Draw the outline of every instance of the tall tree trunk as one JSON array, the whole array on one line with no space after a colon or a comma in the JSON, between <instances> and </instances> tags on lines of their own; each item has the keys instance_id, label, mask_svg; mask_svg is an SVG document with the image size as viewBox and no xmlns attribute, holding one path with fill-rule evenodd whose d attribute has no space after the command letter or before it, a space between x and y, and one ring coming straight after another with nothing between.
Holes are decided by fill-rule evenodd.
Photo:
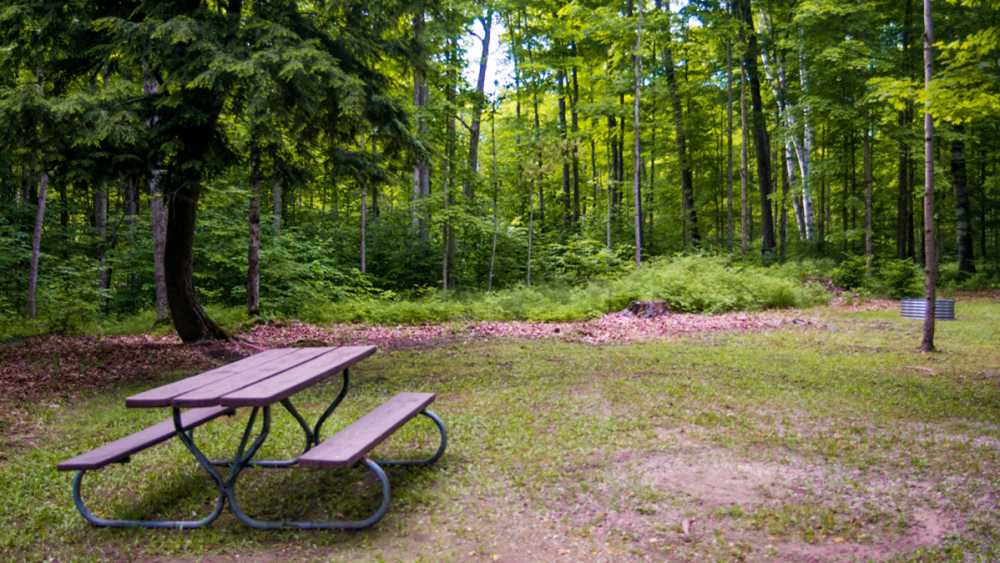
<instances>
[{"instance_id":1,"label":"tall tree trunk","mask_svg":"<svg viewBox=\"0 0 1000 563\"><path fill-rule=\"evenodd\" d=\"M515 29L514 25L511 25L512 35L512 45L510 51L514 67L515 91L515 107L517 130L516 146L521 148L521 133L522 129L521 112L521 92L520 36ZM526 269L526 285L531 286L531 265L534 223L534 210L533 206L534 186L534 173L528 183L527 198L528 230ZM523 174L522 160L518 160L518 178L522 178ZM519 14L519 23L523 17L523 14Z\"/></svg>"},{"instance_id":2,"label":"tall tree trunk","mask_svg":"<svg viewBox=\"0 0 1000 563\"><path fill-rule=\"evenodd\" d=\"M865 192L865 217L864 221L865 239L864 243L865 247L865 254L868 259L869 265L874 254L873 243L873 190L872 135L871 123L867 123L865 128L863 140L863 152Z\"/></svg>"},{"instance_id":3,"label":"tall tree trunk","mask_svg":"<svg viewBox=\"0 0 1000 563\"><path fill-rule=\"evenodd\" d=\"M456 245L454 229L448 216L447 208L452 204L452 189L456 184L456 168L455 163L457 144L456 116L453 110L449 109L446 128L445 153L446 165L446 176L444 184L444 201L446 217L443 224L442 289L447 290L453 288L454 269L456 250ZM449 108L454 108L457 95L456 91L458 78L453 70L449 70L447 74L446 89L446 99ZM458 42L453 38L448 41L448 57L453 69L457 59Z\"/></svg>"},{"instance_id":4,"label":"tall tree trunk","mask_svg":"<svg viewBox=\"0 0 1000 563\"><path fill-rule=\"evenodd\" d=\"M752 118L757 161L758 182L761 202L762 255L767 256L773 254L775 249L775 237L769 190L772 178L770 164L769 149L770 145L764 117L757 64L758 50L757 37L754 28L750 4L750 0L739 0L738 4L745 27L746 45L743 61L744 70L749 80L752 105Z\"/></svg>"},{"instance_id":5,"label":"tall tree trunk","mask_svg":"<svg viewBox=\"0 0 1000 563\"><path fill-rule=\"evenodd\" d=\"M689 233L691 243L695 246L699 245L700 241L693 187L693 172L689 162L687 153L685 123L680 94L677 82L670 39L668 35L666 44L663 50L663 62L670 95L675 128L675 141L678 163L680 169L682 205L685 231ZM665 5L666 14L670 17L670 7L668 1Z\"/></svg>"},{"instance_id":6,"label":"tall tree trunk","mask_svg":"<svg viewBox=\"0 0 1000 563\"><path fill-rule=\"evenodd\" d=\"M248 212L249 237L248 250L248 261L246 287L247 295L247 312L250 317L257 317L260 313L260 248L261 244L260 229L260 215L261 177L259 151L255 144L251 147L250 162L250 173L251 195Z\"/></svg>"},{"instance_id":7,"label":"tall tree trunk","mask_svg":"<svg viewBox=\"0 0 1000 563\"><path fill-rule=\"evenodd\" d=\"M463 185L464 196L471 201L473 197L475 178L478 173L478 156L481 132L481 122L484 103L485 82L490 50L490 41L492 24L494 12L492 8L488 8L486 16L480 19L484 32L481 42L481 54L479 64L470 130L468 163L469 167L468 175Z\"/></svg>"},{"instance_id":8,"label":"tall tree trunk","mask_svg":"<svg viewBox=\"0 0 1000 563\"><path fill-rule=\"evenodd\" d=\"M934 166L933 137L934 129L930 106L930 90L932 77L933 49L932 45L934 40L931 0L923 0L924 33L923 38L925 95L924 110L925 180L924 191L924 222L926 315L924 321L921 351L926 352L935 351L934 337L935 333L936 307L937 247L935 237L934 210Z\"/></svg>"},{"instance_id":9,"label":"tall tree trunk","mask_svg":"<svg viewBox=\"0 0 1000 563\"><path fill-rule=\"evenodd\" d=\"M824 172L820 177L820 191L819 196L820 200L818 217L817 232L817 248L822 256L825 251L825 238L827 225L829 224L828 211L828 203L826 175ZM825 162L826 153L827 129L824 127L821 131L820 158L821 163Z\"/></svg>"},{"instance_id":10,"label":"tall tree trunk","mask_svg":"<svg viewBox=\"0 0 1000 563\"><path fill-rule=\"evenodd\" d=\"M592 188L592 200L590 209L590 213L597 214L599 209L598 204L600 189L600 177L597 166L595 134L597 130L598 124L596 118L592 122L592 132L589 139L590 147L591 180Z\"/></svg>"},{"instance_id":11,"label":"tall tree trunk","mask_svg":"<svg viewBox=\"0 0 1000 563\"><path fill-rule=\"evenodd\" d=\"M633 56L634 92L633 114L634 132L634 143L633 154L634 164L633 187L634 210L635 248L635 258L637 267L641 266L643 241L642 230L642 213L641 190L642 165L641 138L641 100L642 68L641 59L643 14L642 5L644 0L637 0L636 41Z\"/></svg>"},{"instance_id":12,"label":"tall tree trunk","mask_svg":"<svg viewBox=\"0 0 1000 563\"><path fill-rule=\"evenodd\" d=\"M626 120L624 116L627 115L627 108L625 105L625 96L622 92L619 96L619 104L621 111L622 118L618 120L618 157L617 188L616 193L617 199L616 204L619 209L624 205L624 196L625 192L624 188L625 170L624 157L625 135L625 126ZM616 209L615 220L621 219L621 214Z\"/></svg>"},{"instance_id":13,"label":"tall tree trunk","mask_svg":"<svg viewBox=\"0 0 1000 563\"><path fill-rule=\"evenodd\" d=\"M163 170L162 162L155 156L150 165L148 181L148 187L150 199L153 246L154 276L156 324L164 323L170 319L166 276L164 263L166 250L168 211L164 198L162 187ZM148 76L144 80L144 94L148 97L154 97L158 92L158 81ZM159 119L155 112L148 120L147 127L156 128Z\"/></svg>"},{"instance_id":14,"label":"tall tree trunk","mask_svg":"<svg viewBox=\"0 0 1000 563\"><path fill-rule=\"evenodd\" d=\"M539 229L544 232L545 218L544 179L541 175L543 160L543 156L540 135L540 125L538 91L537 85L533 85L533 104L534 120L533 127L534 143L537 151L536 156L537 172L533 177L533 182L537 182L538 188Z\"/></svg>"},{"instance_id":15,"label":"tall tree trunk","mask_svg":"<svg viewBox=\"0 0 1000 563\"><path fill-rule=\"evenodd\" d=\"M164 258L164 271L166 279L168 301L173 322L179 337L185 342L193 342L208 339L228 339L227 334L206 315L198 300L193 281L193 249L198 201L200 196L199 190L185 186L172 193L169 199L170 204L166 229L166 242Z\"/></svg>"},{"instance_id":16,"label":"tall tree trunk","mask_svg":"<svg viewBox=\"0 0 1000 563\"><path fill-rule=\"evenodd\" d=\"M748 254L751 234L751 217L749 203L749 143L750 143L747 119L746 84L745 76L741 76L740 100L741 146L740 178L741 182L741 251L744 256Z\"/></svg>"},{"instance_id":17,"label":"tall tree trunk","mask_svg":"<svg viewBox=\"0 0 1000 563\"><path fill-rule=\"evenodd\" d=\"M980 255L985 259L987 256L987 237L988 213L990 208L990 200L987 188L987 168L986 147L981 145L979 163L980 163L979 186L980 201L979 212Z\"/></svg>"},{"instance_id":18,"label":"tall tree trunk","mask_svg":"<svg viewBox=\"0 0 1000 563\"><path fill-rule=\"evenodd\" d=\"M781 176L781 198L779 214L779 232L780 242L779 257L783 262L786 256L787 238L787 225L788 221L787 212L787 205L790 182L789 175L787 171L787 167L782 166L783 170ZM790 155L782 150L779 158L787 161ZM783 162L778 165L783 165L787 163Z\"/></svg>"},{"instance_id":19,"label":"tall tree trunk","mask_svg":"<svg viewBox=\"0 0 1000 563\"><path fill-rule=\"evenodd\" d=\"M654 231L654 201L656 178L657 145L656 141L657 123L657 102L655 88L650 93L651 97L650 104L650 146L648 150L649 160L649 178L644 207L646 217L643 240L648 253L652 253L651 242L651 235ZM657 47L654 40L651 50L651 68L656 68L656 55Z\"/></svg>"},{"instance_id":20,"label":"tall tree trunk","mask_svg":"<svg viewBox=\"0 0 1000 563\"><path fill-rule=\"evenodd\" d=\"M604 230L605 240L608 250L611 250L611 241L612 213L614 209L614 194L615 172L617 150L614 146L616 139L614 135L614 127L612 123L612 117L608 115L608 137L604 144L604 158L608 171L608 186L605 200L604 217Z\"/></svg>"},{"instance_id":21,"label":"tall tree trunk","mask_svg":"<svg viewBox=\"0 0 1000 563\"><path fill-rule=\"evenodd\" d=\"M153 239L154 276L156 320L157 324L168 321L170 317L165 267L164 266L166 249L168 216L169 211L165 202L161 184L164 171L159 167L159 163L154 163L154 167L150 172L148 183L151 211L151 224Z\"/></svg>"},{"instance_id":22,"label":"tall tree trunk","mask_svg":"<svg viewBox=\"0 0 1000 563\"><path fill-rule=\"evenodd\" d=\"M727 248L731 253L734 248L734 165L733 142L733 93L732 82L733 78L732 49L731 43L727 40L726 51L727 72L726 77L727 101L726 109L727 129L727 209L726 232Z\"/></svg>"},{"instance_id":23,"label":"tall tree trunk","mask_svg":"<svg viewBox=\"0 0 1000 563\"><path fill-rule=\"evenodd\" d=\"M565 71L559 70L557 79L559 91L558 102L558 118L559 128L562 144L560 151L562 170L563 221L564 226L569 226L572 221L570 175L571 171L569 157L567 153L569 143L567 122L566 85Z\"/></svg>"},{"instance_id":24,"label":"tall tree trunk","mask_svg":"<svg viewBox=\"0 0 1000 563\"><path fill-rule=\"evenodd\" d=\"M570 145L572 169L573 220L573 224L578 224L581 216L580 191L579 152L578 143L579 121L578 109L579 95L579 90L578 73L576 65L574 64L571 71L572 81L572 92L570 97L571 119L571 132ZM575 58L576 55L576 48L574 43L571 50Z\"/></svg>"},{"instance_id":25,"label":"tall tree trunk","mask_svg":"<svg viewBox=\"0 0 1000 563\"><path fill-rule=\"evenodd\" d=\"M617 192L620 188L618 175L620 154L618 141L617 128L617 119L610 114L607 119L609 146L610 156L609 161L610 167L609 171L608 194L607 221L607 245L610 250L611 247L612 229L615 223L617 216Z\"/></svg>"},{"instance_id":26,"label":"tall tree trunk","mask_svg":"<svg viewBox=\"0 0 1000 563\"><path fill-rule=\"evenodd\" d=\"M975 273L976 269L973 261L973 236L971 228L971 219L967 181L964 132L964 127L958 124L955 128L957 136L953 141L951 146L952 152L951 165L952 181L955 198L954 204L958 266L958 279L962 280Z\"/></svg>"},{"instance_id":27,"label":"tall tree trunk","mask_svg":"<svg viewBox=\"0 0 1000 563\"><path fill-rule=\"evenodd\" d=\"M781 174L787 177L790 184L794 185L796 180L793 153L798 161L801 175L805 177L808 166L807 158L803 153L802 144L797 137L797 122L794 112L790 106L784 61L780 51L775 54L772 68L771 58L766 49L761 48L761 58L766 78L772 88L777 110L777 121L785 126L782 140L784 169ZM796 224L800 240L811 240L812 234L807 228L804 214L796 196L792 201L795 212ZM765 9L760 9L761 18L767 34L773 38L775 36Z\"/></svg>"},{"instance_id":28,"label":"tall tree trunk","mask_svg":"<svg viewBox=\"0 0 1000 563\"><path fill-rule=\"evenodd\" d=\"M814 137L811 115L811 105L809 101L809 93L808 66L805 56L804 46L805 44L803 28L799 27L799 67L800 83L802 95L803 141L799 157L801 178L802 196L801 213L806 232L806 240L815 240L815 220L811 172L811 154L813 149Z\"/></svg>"},{"instance_id":29,"label":"tall tree trunk","mask_svg":"<svg viewBox=\"0 0 1000 563\"><path fill-rule=\"evenodd\" d=\"M426 215L420 208L420 202L430 195L430 165L425 155L420 153L417 157L414 169L413 202L411 219L413 227L423 241L429 238L428 224ZM426 61L421 59L414 63L413 74L413 97L416 110L416 135L423 142L427 141L426 137L426 124L422 113L425 109L428 102L429 92L425 72ZM424 15L422 11L414 15L413 22L414 43L420 49L424 27Z\"/></svg>"},{"instance_id":30,"label":"tall tree trunk","mask_svg":"<svg viewBox=\"0 0 1000 563\"><path fill-rule=\"evenodd\" d=\"M26 306L26 313L29 318L35 318L37 314L37 292L39 273L39 265L47 195L47 189L49 181L48 172L42 172L39 178L37 197L37 203L32 240L29 279Z\"/></svg>"},{"instance_id":31,"label":"tall tree trunk","mask_svg":"<svg viewBox=\"0 0 1000 563\"><path fill-rule=\"evenodd\" d=\"M496 108L495 103L490 114L491 136L491 152L492 168L491 172L492 188L492 220L493 226L491 245L491 250L488 277L487 291L492 291L495 267L498 232L498 217L497 213L499 184L498 179L495 126Z\"/></svg>"},{"instance_id":32,"label":"tall tree trunk","mask_svg":"<svg viewBox=\"0 0 1000 563\"><path fill-rule=\"evenodd\" d=\"M896 228L897 258L914 258L913 230L914 226L912 205L913 193L913 181L911 148L909 142L909 132L914 110L911 102L906 102L906 106L898 115L900 134ZM902 46L902 69L905 77L911 78L910 52L912 43L913 11L913 0L905 0L904 6L903 23L901 30Z\"/></svg>"}]
</instances>

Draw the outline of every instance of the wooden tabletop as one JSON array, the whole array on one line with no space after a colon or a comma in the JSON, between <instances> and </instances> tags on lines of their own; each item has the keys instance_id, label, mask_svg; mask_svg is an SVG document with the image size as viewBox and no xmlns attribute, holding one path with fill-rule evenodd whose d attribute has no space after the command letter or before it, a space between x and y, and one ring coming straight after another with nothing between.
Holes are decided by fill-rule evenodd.
<instances>
[{"instance_id":1,"label":"wooden tabletop","mask_svg":"<svg viewBox=\"0 0 1000 563\"><path fill-rule=\"evenodd\" d=\"M126 399L126 407L137 408L165 407L250 406L265 406L282 400L374 354L377 349L373 346L346 346L340 347L280 348L265 351L229 364L134 395Z\"/></svg>"}]
</instances>

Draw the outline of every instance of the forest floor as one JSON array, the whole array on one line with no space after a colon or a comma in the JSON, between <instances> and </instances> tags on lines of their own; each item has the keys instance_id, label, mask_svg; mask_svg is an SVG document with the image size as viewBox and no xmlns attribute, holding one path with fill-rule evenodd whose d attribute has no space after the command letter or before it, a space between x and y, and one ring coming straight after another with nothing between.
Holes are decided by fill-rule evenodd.
<instances>
[{"instance_id":1,"label":"forest floor","mask_svg":"<svg viewBox=\"0 0 1000 563\"><path fill-rule=\"evenodd\" d=\"M1000 301L993 295L960 297L957 321L938 323L939 354L918 354L920 322L901 319L893 302L717 316L673 315L646 320L614 315L583 323L482 323L400 327L262 325L242 333L228 345L186 346L169 337L142 335L110 337L36 337L0 345L0 559L141 559L528 560L715 559L792 560L1000 558ZM392 468L393 501L386 519L370 530L355 533L259 532L241 526L227 513L210 528L188 532L92 529L75 512L70 495L71 476L54 471L56 462L160 419L163 413L125 410L123 398L135 392L270 346L371 341L382 351L352 370L352 389L332 426L343 426L397 390L437 391L436 410L449 425L450 449L434 468ZM211 504L211 486L181 446L167 443L139 455L129 464L106 469L89 477L87 497L115 516L191 517ZM249 513L265 517L357 516L373 509L377 492L360 473L302 470L250 473L240 487ZM233 447L246 414L213 422L197 432L218 454ZM433 435L422 421L405 427L379 450L389 454L432 447ZM264 455L292 453L302 440L290 418L278 416ZM336 390L334 383L301 394L299 409L316 416Z\"/></svg>"}]
</instances>

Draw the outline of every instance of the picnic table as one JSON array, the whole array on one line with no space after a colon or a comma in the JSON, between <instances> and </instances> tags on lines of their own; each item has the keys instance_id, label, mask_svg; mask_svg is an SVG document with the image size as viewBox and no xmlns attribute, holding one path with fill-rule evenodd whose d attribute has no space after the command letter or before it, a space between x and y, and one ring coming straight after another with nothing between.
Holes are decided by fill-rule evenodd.
<instances>
[{"instance_id":1,"label":"picnic table","mask_svg":"<svg viewBox=\"0 0 1000 563\"><path fill-rule=\"evenodd\" d=\"M392 465L431 465L443 455L447 444L447 434L442 420L426 407L436 398L434 393L400 393L326 440L321 439L323 426L344 399L348 390L350 367L375 353L375 346L345 346L274 349L128 397L126 407L170 409L171 417L158 424L62 462L56 467L62 471L77 471L73 484L73 498L78 511L91 524L104 527L195 528L209 525L217 519L226 504L239 521L258 529L358 529L372 526L386 514L391 496L389 481L382 467ZM131 456L174 437L180 440L212 480L218 492L212 512L200 520L131 520L107 519L94 515L83 502L81 491L84 474L117 463L127 463ZM365 466L381 484L382 502L372 515L362 520L340 521L268 521L255 519L244 512L236 496L236 482L246 468L287 468L295 466L349 468L357 465ZM368 457L369 452L416 415L426 416L435 424L440 434L440 446L429 458L417 460L375 460ZM209 460L194 440L194 429L219 417L234 414L239 407L252 409L232 459ZM260 460L255 458L270 433L272 408L280 404L294 419L304 433L304 449L297 457L285 460ZM342 373L342 385L337 395L312 425L292 404L292 396L338 373ZM254 430L258 417L262 423L254 438Z\"/></svg>"}]
</instances>

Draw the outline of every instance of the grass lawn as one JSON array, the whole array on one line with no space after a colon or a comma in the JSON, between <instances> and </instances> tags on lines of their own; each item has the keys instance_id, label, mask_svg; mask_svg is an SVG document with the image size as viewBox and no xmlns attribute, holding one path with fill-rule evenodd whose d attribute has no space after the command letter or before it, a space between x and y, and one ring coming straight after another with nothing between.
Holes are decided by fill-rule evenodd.
<instances>
[{"instance_id":1,"label":"grass lawn","mask_svg":"<svg viewBox=\"0 0 1000 563\"><path fill-rule=\"evenodd\" d=\"M0 559L289 558L347 560L488 560L923 559L1000 559L1000 301L981 298L959 300L957 322L940 322L937 340L942 354L918 354L920 322L901 320L896 310L857 311L822 307L801 312L821 323L753 333L712 333L643 343L594 346L551 339L525 340L495 339L378 353L352 371L352 389L328 430L347 424L398 390L437 391L435 407L450 429L450 449L435 467L389 469L394 498L386 519L362 532L262 532L243 527L226 512L212 527L191 531L94 529L76 514L70 495L71 475L54 471L56 462L163 418L163 413L124 409L124 396L196 370L189 366L170 366L162 380L145 380L89 391L42 395L28 405L0 405ZM171 442L137 455L131 463L88 475L86 497L105 516L190 518L205 513L213 498L210 484L182 446ZM289 471L248 470L239 489L248 513L261 517L363 516L377 505L377 491L362 472L300 469ZM404 428L378 451L385 455L433 451L436 435L423 419ZM220 455L234 448L247 413L199 428L195 438ZM290 454L300 447L301 436L290 417L279 410L264 455ZM314 418L338 389L333 382L299 395L296 404Z\"/></svg>"}]
</instances>

